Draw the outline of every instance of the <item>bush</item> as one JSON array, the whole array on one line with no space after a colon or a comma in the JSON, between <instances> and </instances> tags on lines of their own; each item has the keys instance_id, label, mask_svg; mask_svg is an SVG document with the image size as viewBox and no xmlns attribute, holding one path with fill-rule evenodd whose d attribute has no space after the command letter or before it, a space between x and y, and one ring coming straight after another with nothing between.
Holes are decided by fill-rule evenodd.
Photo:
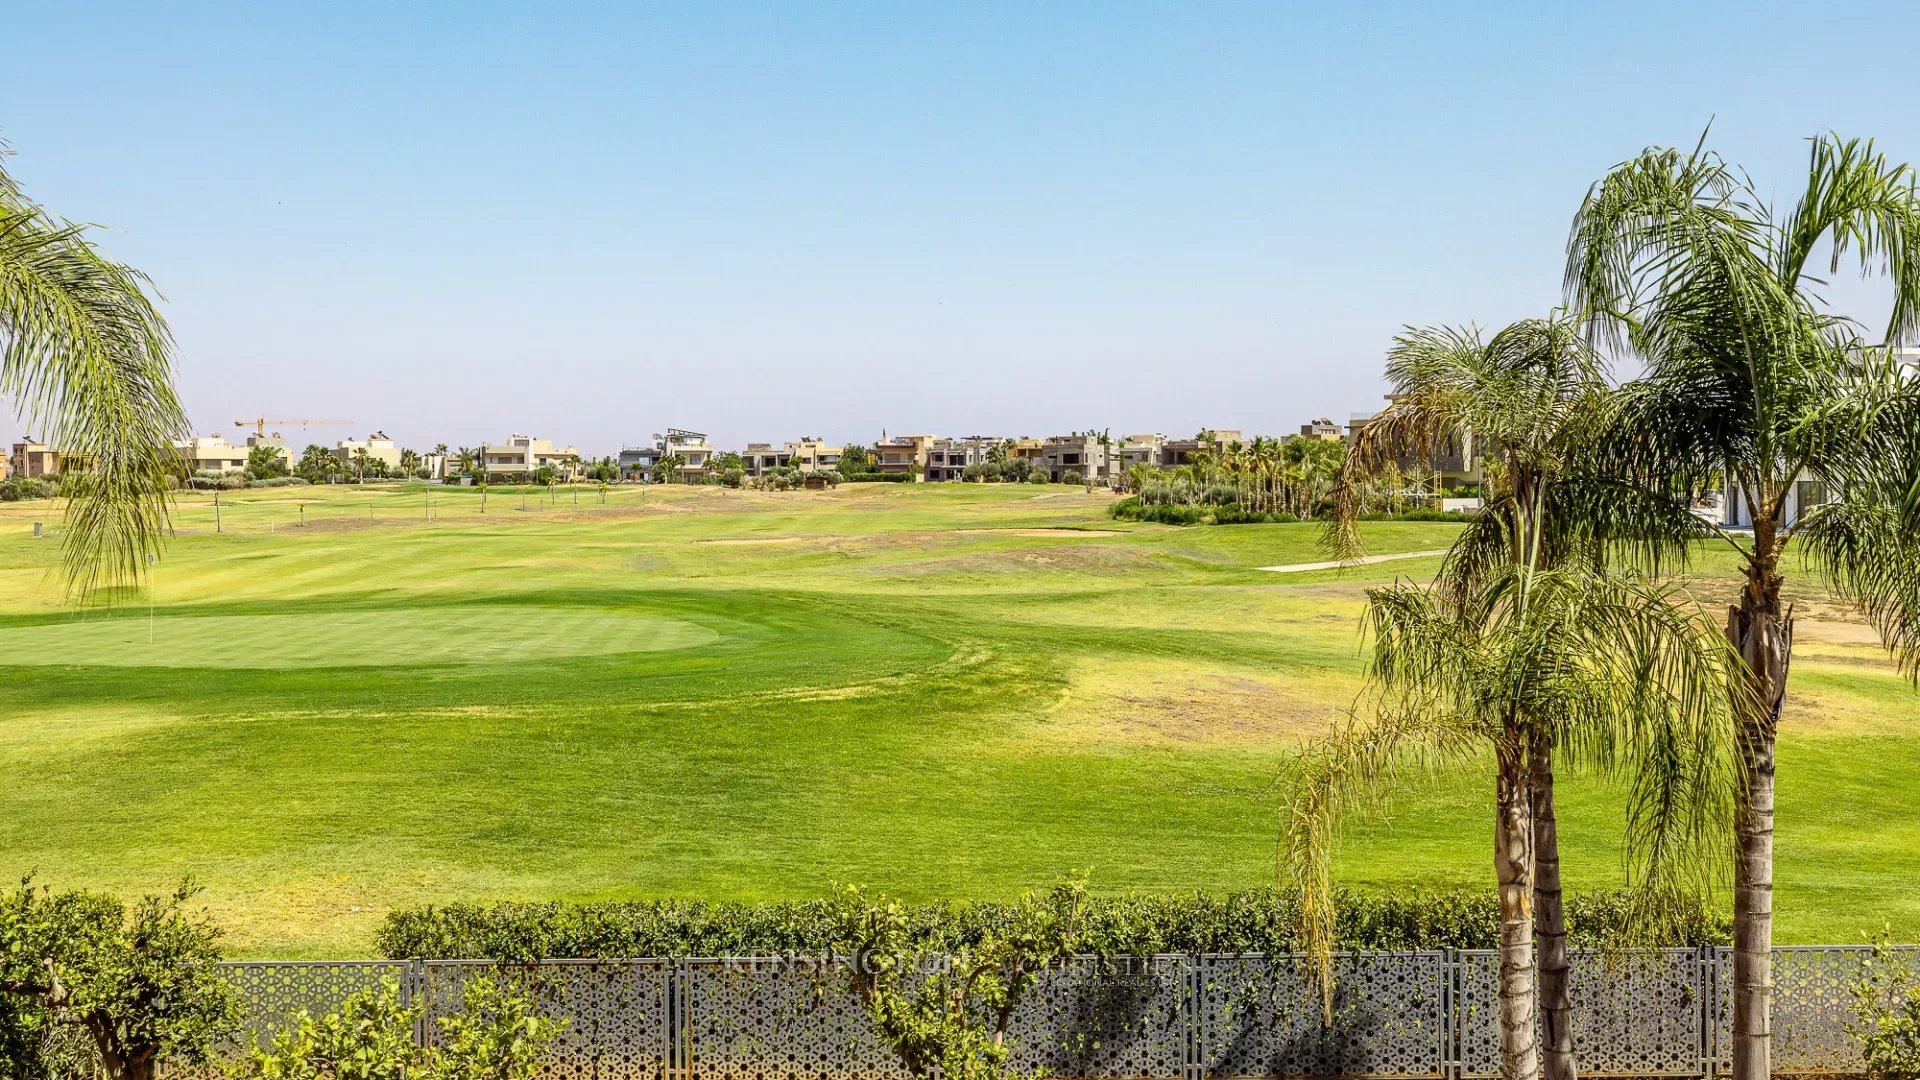
<instances>
[{"instance_id":1,"label":"bush","mask_svg":"<svg viewBox=\"0 0 1920 1080\"><path fill-rule=\"evenodd\" d=\"M184 908L194 891L185 885L168 896L148 896L128 910L116 897L84 892L53 893L24 883L0 899L0 1031L0 1077L72 1074L59 1064L59 1054L74 1055L80 1031L91 1045L81 1076L101 1072L111 1080L152 1080L161 1064L186 1076L211 1062L215 1047L238 1025L239 1009L232 987L218 971L218 930Z\"/></svg>"},{"instance_id":2,"label":"bush","mask_svg":"<svg viewBox=\"0 0 1920 1080\"><path fill-rule=\"evenodd\" d=\"M1208 508L1194 505L1143 502L1141 496L1130 496L1114 502L1109 509L1109 515L1117 519L1145 521L1173 525L1196 525L1210 523L1212 519Z\"/></svg>"},{"instance_id":3,"label":"bush","mask_svg":"<svg viewBox=\"0 0 1920 1080\"><path fill-rule=\"evenodd\" d=\"M1876 940L1871 957L1863 961L1861 978L1851 987L1853 999L1853 1020L1847 1024L1847 1033L1860 1043L1866 1076L1872 1080L1910 1080L1920 1076L1920 987L1916 987L1914 970L1905 958L1893 952L1884 936Z\"/></svg>"},{"instance_id":4,"label":"bush","mask_svg":"<svg viewBox=\"0 0 1920 1080\"><path fill-rule=\"evenodd\" d=\"M532 1080L543 1055L559 1032L560 1024L539 1015L531 995L504 988L490 975L468 979L463 989L463 1012L438 1019L439 1033L431 1046L420 1046L413 1037L424 1012L420 1005L401 1005L398 983L392 979L348 997L335 1012L316 1018L302 1011L291 1028L274 1032L267 1049L254 1051L235 1077L239 1080Z\"/></svg>"},{"instance_id":5,"label":"bush","mask_svg":"<svg viewBox=\"0 0 1920 1080\"><path fill-rule=\"evenodd\" d=\"M861 472L850 474L842 471L842 478L848 482L868 482L899 483L910 482L913 478L909 473L902 473Z\"/></svg>"},{"instance_id":6,"label":"bush","mask_svg":"<svg viewBox=\"0 0 1920 1080\"><path fill-rule=\"evenodd\" d=\"M232 490L245 488L248 484L247 476L242 472L222 472L210 470L197 470L191 474L187 482L189 487L196 490Z\"/></svg>"},{"instance_id":7,"label":"bush","mask_svg":"<svg viewBox=\"0 0 1920 1080\"><path fill-rule=\"evenodd\" d=\"M248 486L256 488L271 488L297 486L310 486L310 481L304 478L295 476L277 476L250 481Z\"/></svg>"},{"instance_id":8,"label":"bush","mask_svg":"<svg viewBox=\"0 0 1920 1080\"><path fill-rule=\"evenodd\" d=\"M1084 484L1083 474L1078 470L1066 470L1063 474L1061 483L1065 485L1076 486Z\"/></svg>"},{"instance_id":9,"label":"bush","mask_svg":"<svg viewBox=\"0 0 1920 1080\"><path fill-rule=\"evenodd\" d=\"M0 501L17 501L52 497L55 493L55 485L42 477L13 476L0 483Z\"/></svg>"},{"instance_id":10,"label":"bush","mask_svg":"<svg viewBox=\"0 0 1920 1080\"><path fill-rule=\"evenodd\" d=\"M1050 476L1042 469L1034 468L1029 464L1029 472L1025 482L1032 484L1046 484L1050 483Z\"/></svg>"},{"instance_id":11,"label":"bush","mask_svg":"<svg viewBox=\"0 0 1920 1080\"><path fill-rule=\"evenodd\" d=\"M454 904L391 911L376 932L378 949L389 958L531 960L544 957L581 958L816 954L833 947L840 931L835 900L742 903L660 900L623 902ZM1088 897L1080 916L1085 951L1116 956L1203 952L1295 952L1295 905L1281 893L1271 889L1222 894ZM1337 932L1341 948L1379 950L1491 948L1497 944L1498 904L1492 891L1460 890L1435 892L1345 893L1339 899ZM1013 906L1002 902L947 903L907 906L903 940L914 948L943 952L978 943L988 931L1012 918ZM1573 894L1568 900L1568 926L1575 946L1618 940L1627 910L1620 893ZM1730 942L1728 920L1718 912L1702 909L1661 945L1689 946Z\"/></svg>"}]
</instances>

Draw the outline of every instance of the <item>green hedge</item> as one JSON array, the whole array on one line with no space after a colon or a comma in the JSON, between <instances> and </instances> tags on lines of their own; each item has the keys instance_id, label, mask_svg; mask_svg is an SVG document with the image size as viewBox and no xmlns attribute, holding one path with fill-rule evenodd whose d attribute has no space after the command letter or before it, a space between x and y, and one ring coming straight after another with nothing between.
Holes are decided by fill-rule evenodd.
<instances>
[{"instance_id":1,"label":"green hedge","mask_svg":"<svg viewBox=\"0 0 1920 1080\"><path fill-rule=\"evenodd\" d=\"M864 472L865 473L842 474L845 481L850 482L863 482L902 483L911 481L913 477L908 473L898 473Z\"/></svg>"},{"instance_id":2,"label":"green hedge","mask_svg":"<svg viewBox=\"0 0 1920 1080\"><path fill-rule=\"evenodd\" d=\"M830 900L807 900L753 904L660 900L633 902L456 904L393 910L377 931L378 948L387 958L527 960L545 958L815 954L829 949L847 908ZM1296 952L1294 907L1272 889L1214 895L1093 896L1085 909L1083 951L1110 955L1209 952ZM1340 899L1338 933L1343 948L1370 950L1493 948L1497 938L1498 908L1492 892L1465 891L1350 893ZM977 940L982 930L1006 918L1007 906L992 902L923 904L908 909L913 939L926 949L942 950ZM1622 941L1628 914L1623 893L1572 894L1568 900L1569 935L1576 946ZM1701 910L1654 944L1686 947L1730 942L1729 922L1723 914Z\"/></svg>"},{"instance_id":3,"label":"green hedge","mask_svg":"<svg viewBox=\"0 0 1920 1080\"><path fill-rule=\"evenodd\" d=\"M1129 496L1110 504L1109 515L1117 519L1153 522L1174 525L1215 525L1273 523L1295 523L1301 520L1294 514L1243 510L1233 505L1142 503L1138 496ZM1474 511L1443 511L1418 507L1395 514L1370 512L1359 515L1362 521L1472 522L1476 516ZM1324 520L1324 515L1312 520Z\"/></svg>"}]
</instances>

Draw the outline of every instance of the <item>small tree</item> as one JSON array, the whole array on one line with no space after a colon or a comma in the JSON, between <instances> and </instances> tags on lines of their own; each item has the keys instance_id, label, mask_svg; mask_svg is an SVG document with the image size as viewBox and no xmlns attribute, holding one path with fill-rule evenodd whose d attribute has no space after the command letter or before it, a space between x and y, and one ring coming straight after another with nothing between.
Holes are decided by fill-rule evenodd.
<instances>
[{"instance_id":1,"label":"small tree","mask_svg":"<svg viewBox=\"0 0 1920 1080\"><path fill-rule=\"evenodd\" d=\"M317 444L309 444L303 451L294 468L294 474L313 483L322 483L338 470L338 459L326 448Z\"/></svg>"},{"instance_id":2,"label":"small tree","mask_svg":"<svg viewBox=\"0 0 1920 1080\"><path fill-rule=\"evenodd\" d=\"M873 471L871 459L866 447L858 445L850 445L843 448L839 457L837 469L844 476L857 476Z\"/></svg>"},{"instance_id":3,"label":"small tree","mask_svg":"<svg viewBox=\"0 0 1920 1080\"><path fill-rule=\"evenodd\" d=\"M249 449L245 471L247 478L255 480L286 476L289 472L284 450L277 446L260 445Z\"/></svg>"},{"instance_id":4,"label":"small tree","mask_svg":"<svg viewBox=\"0 0 1920 1080\"><path fill-rule=\"evenodd\" d=\"M238 1023L238 1006L230 987L217 971L219 931L203 918L186 912L185 906L196 890L185 884L167 896L146 896L129 912L116 897L77 891L54 894L23 881L18 889L0 899L0 992L37 1027L66 1026L82 1029L91 1040L108 1080L152 1080L161 1060L186 1071L210 1062L216 1042Z\"/></svg>"},{"instance_id":5,"label":"small tree","mask_svg":"<svg viewBox=\"0 0 1920 1080\"><path fill-rule=\"evenodd\" d=\"M1073 954L1080 938L1079 915L1086 895L1083 881L1071 880L1042 893L1027 893L1011 906L1006 916L971 940L953 943L943 964L913 938L909 909L895 901L869 898L850 887L837 904L834 950L850 959L849 988L906 1069L917 1078L938 1075L944 1080L999 1080L1009 1075L1008 1029L1014 1012L1045 971Z\"/></svg>"}]
</instances>

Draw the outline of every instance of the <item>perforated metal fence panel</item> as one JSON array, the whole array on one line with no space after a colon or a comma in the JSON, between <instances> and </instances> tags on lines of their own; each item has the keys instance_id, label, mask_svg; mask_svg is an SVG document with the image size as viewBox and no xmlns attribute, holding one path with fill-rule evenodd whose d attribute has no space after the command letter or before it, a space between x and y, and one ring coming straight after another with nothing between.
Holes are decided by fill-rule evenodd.
<instances>
[{"instance_id":1,"label":"perforated metal fence panel","mask_svg":"<svg viewBox=\"0 0 1920 1080\"><path fill-rule=\"evenodd\" d=\"M1207 1078L1337 1076L1471 1080L1498 1075L1497 956L1489 951L1351 954L1337 957L1330 1013L1305 960L1291 955L1179 955L1123 960L1079 958L1045 974L1010 1019L1015 1068L1105 1080L1203 1080ZM441 1018L459 1009L467 982L483 973L530 990L544 1013L566 1022L542 1072L554 1080L898 1080L908 1075L854 995L844 965L773 958L545 962L501 967L479 961L241 963L224 966L244 1004L245 1036L257 1043L304 1011L317 1015L336 1009L349 995L392 981L406 1002L424 1007L417 1039L433 1040ZM1709 1076L1726 1071L1732 959L1729 949L1575 953L1572 985L1576 1053L1582 1073L1598 1076ZM1861 1066L1848 1026L1867 948L1778 949L1775 960L1774 1065L1780 1074L1858 1073ZM1901 949L1896 962L1920 966L1920 951Z\"/></svg>"}]
</instances>

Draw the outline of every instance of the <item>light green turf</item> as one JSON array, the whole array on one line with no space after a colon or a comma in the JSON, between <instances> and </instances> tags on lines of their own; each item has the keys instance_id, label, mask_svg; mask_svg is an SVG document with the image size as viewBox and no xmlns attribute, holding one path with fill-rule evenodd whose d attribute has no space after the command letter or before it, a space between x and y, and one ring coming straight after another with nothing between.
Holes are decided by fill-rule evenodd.
<instances>
[{"instance_id":1,"label":"light green turf","mask_svg":"<svg viewBox=\"0 0 1920 1080\"><path fill-rule=\"evenodd\" d=\"M111 618L88 613L69 622L0 627L0 653L9 664L132 667L256 668L515 662L558 656L592 656L689 648L718 641L718 632L683 620L564 608L490 607L301 612L294 614L167 616L121 611Z\"/></svg>"},{"instance_id":2,"label":"light green turf","mask_svg":"<svg viewBox=\"0 0 1920 1080\"><path fill-rule=\"evenodd\" d=\"M1258 886L1273 879L1276 775L1288 750L1350 705L1359 686L1358 626L1366 583L1432 574L1433 558L1278 576L1255 568L1320 559L1313 525L1177 529L1107 520L1105 495L1060 488L858 485L821 493L761 494L700 489L563 493L478 492L410 487L249 491L211 497L185 497L152 590L125 595L109 616L64 607L49 575L58 539L32 540L31 521L58 522L50 504L0 504L0 874L37 870L48 884L153 890L191 872L244 955L363 955L371 926L390 905L479 897L796 896L852 881L909 896L1000 896L1085 868L1099 889L1191 890ZM1886 923L1920 937L1920 818L1910 808L1920 777L1917 700L1858 623L1815 593L1799 596L1798 658L1781 749L1778 907L1786 941L1854 940ZM1410 778L1390 820L1356 827L1340 875L1357 884L1483 883L1489 875L1488 778ZM1617 798L1595 781L1572 779L1562 800L1567 875L1577 888L1617 881ZM1396 522L1367 527L1373 552L1444 548L1455 526ZM1732 595L1728 561L1709 554L1695 588L1711 604ZM144 645L148 599L165 647ZM206 666L243 653L261 666Z\"/></svg>"}]
</instances>

